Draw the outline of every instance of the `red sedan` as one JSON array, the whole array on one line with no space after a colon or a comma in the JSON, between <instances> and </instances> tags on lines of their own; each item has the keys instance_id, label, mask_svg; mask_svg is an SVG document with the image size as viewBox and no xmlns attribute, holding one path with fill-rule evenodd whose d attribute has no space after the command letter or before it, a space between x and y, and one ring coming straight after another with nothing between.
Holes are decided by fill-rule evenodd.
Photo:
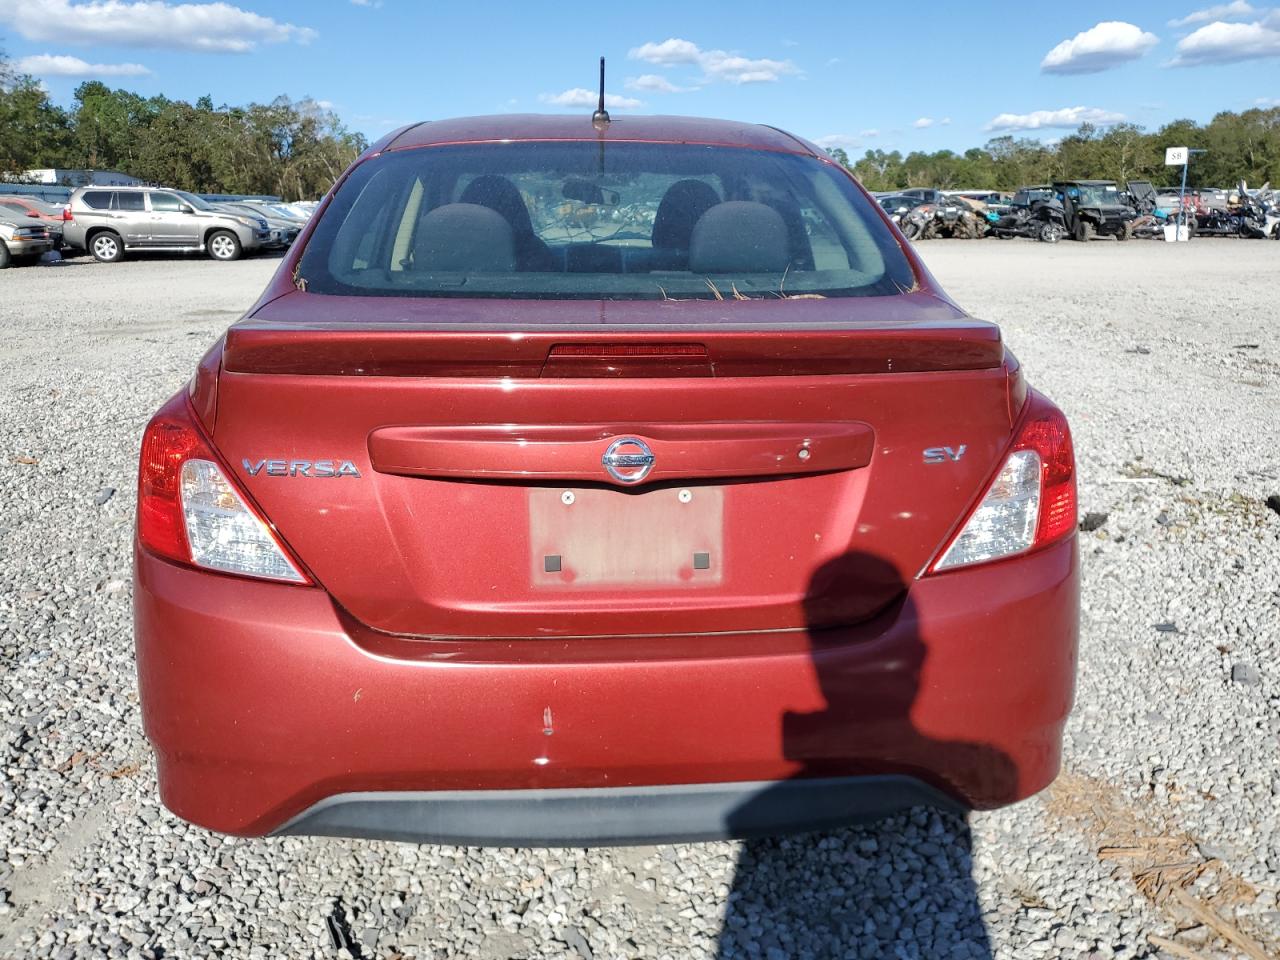
<instances>
[{"instance_id":1,"label":"red sedan","mask_svg":"<svg viewBox=\"0 0 1280 960\"><path fill-rule=\"evenodd\" d=\"M342 175L256 305L206 355L190 383L151 420L142 443L134 594L139 685L164 803L181 817L223 833L339 835L463 843L580 845L755 835L838 826L922 803L955 810L998 807L1032 795L1055 778L1074 682L1078 620L1075 466L1067 421L1027 380L994 325L970 317L944 294L874 201L817 147L774 128L698 119L517 116L421 123L384 137Z\"/></svg>"}]
</instances>

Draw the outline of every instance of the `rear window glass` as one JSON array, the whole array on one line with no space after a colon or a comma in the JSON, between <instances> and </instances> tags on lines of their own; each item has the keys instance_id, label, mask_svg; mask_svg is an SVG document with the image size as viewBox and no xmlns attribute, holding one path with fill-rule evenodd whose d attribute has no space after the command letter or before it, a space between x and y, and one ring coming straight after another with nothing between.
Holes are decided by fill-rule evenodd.
<instances>
[{"instance_id":1,"label":"rear window glass","mask_svg":"<svg viewBox=\"0 0 1280 960\"><path fill-rule=\"evenodd\" d=\"M141 211L145 209L144 199L142 193L124 192L117 192L115 203L113 208L126 211Z\"/></svg>"},{"instance_id":2,"label":"rear window glass","mask_svg":"<svg viewBox=\"0 0 1280 960\"><path fill-rule=\"evenodd\" d=\"M309 292L342 295L634 300L893 295L913 287L914 277L902 251L871 205L838 168L809 156L713 146L576 142L491 144L424 148L384 155L361 164L336 194L310 239L298 271Z\"/></svg>"},{"instance_id":3,"label":"rear window glass","mask_svg":"<svg viewBox=\"0 0 1280 960\"><path fill-rule=\"evenodd\" d=\"M93 209L108 209L111 204L112 192L108 191L88 191L82 195L82 200L85 205Z\"/></svg>"}]
</instances>

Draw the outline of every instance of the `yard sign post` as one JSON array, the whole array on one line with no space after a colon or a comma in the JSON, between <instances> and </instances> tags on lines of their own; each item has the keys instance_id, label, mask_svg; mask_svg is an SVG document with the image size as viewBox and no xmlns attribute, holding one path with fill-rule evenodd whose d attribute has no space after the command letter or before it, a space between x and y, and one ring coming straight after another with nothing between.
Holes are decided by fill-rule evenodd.
<instances>
[{"instance_id":1,"label":"yard sign post","mask_svg":"<svg viewBox=\"0 0 1280 960\"><path fill-rule=\"evenodd\" d=\"M1204 149L1193 149L1186 147L1168 147L1166 150L1165 165L1179 165L1183 166L1181 181L1178 221L1178 239L1183 239L1182 232L1186 227L1185 194L1190 155L1194 153L1205 153Z\"/></svg>"}]
</instances>

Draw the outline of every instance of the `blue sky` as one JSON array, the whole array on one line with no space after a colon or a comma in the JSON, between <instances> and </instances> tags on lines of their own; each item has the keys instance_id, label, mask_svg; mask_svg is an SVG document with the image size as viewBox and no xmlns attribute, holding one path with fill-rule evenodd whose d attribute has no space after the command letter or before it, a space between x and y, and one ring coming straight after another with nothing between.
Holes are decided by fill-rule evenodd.
<instances>
[{"instance_id":1,"label":"blue sky","mask_svg":"<svg viewBox=\"0 0 1280 960\"><path fill-rule=\"evenodd\" d=\"M1180 116L1206 121L1218 110L1280 104L1280 7L1238 0L1032 4L1005 2L878 4L796 2L497 3L384 0L173 2L169 0L0 0L0 46L65 104L77 84L89 76L145 94L192 100L206 92L219 104L269 100L278 94L321 101L372 139L403 122L469 114L590 109L575 105L595 84L596 56L607 55L614 112L695 114L769 123L856 154L865 149L964 149L1004 132L1055 139L1088 118L1104 124L1127 118L1151 129Z\"/></svg>"}]
</instances>

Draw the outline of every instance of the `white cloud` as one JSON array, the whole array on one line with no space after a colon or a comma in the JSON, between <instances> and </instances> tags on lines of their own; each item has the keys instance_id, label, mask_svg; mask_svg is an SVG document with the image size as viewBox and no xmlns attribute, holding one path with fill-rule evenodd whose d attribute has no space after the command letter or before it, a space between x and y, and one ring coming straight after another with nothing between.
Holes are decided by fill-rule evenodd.
<instances>
[{"instance_id":1,"label":"white cloud","mask_svg":"<svg viewBox=\"0 0 1280 960\"><path fill-rule=\"evenodd\" d=\"M672 83L664 76L653 74L646 74L635 77L628 78L624 84L627 89L650 92L669 93L677 93L688 92L691 88L678 86Z\"/></svg>"},{"instance_id":2,"label":"white cloud","mask_svg":"<svg viewBox=\"0 0 1280 960\"><path fill-rule=\"evenodd\" d=\"M830 150L835 148L852 149L862 146L860 138L850 134L841 134L837 133L814 138L813 142L824 150Z\"/></svg>"},{"instance_id":3,"label":"white cloud","mask_svg":"<svg viewBox=\"0 0 1280 960\"><path fill-rule=\"evenodd\" d=\"M628 55L630 58L663 65L684 64L698 64L702 53L698 46L690 41L677 38L671 38L659 43L647 42L629 51Z\"/></svg>"},{"instance_id":4,"label":"white cloud","mask_svg":"<svg viewBox=\"0 0 1280 960\"><path fill-rule=\"evenodd\" d=\"M584 88L573 88L558 94L540 94L539 101L556 106L579 108L595 108L598 103L598 93ZM640 100L606 93L605 100L606 108L623 110L638 108L644 104Z\"/></svg>"},{"instance_id":5,"label":"white cloud","mask_svg":"<svg viewBox=\"0 0 1280 960\"><path fill-rule=\"evenodd\" d=\"M753 59L722 50L703 50L691 41L678 38L670 38L661 42L648 42L630 50L628 54L630 58L664 66L691 65L699 67L707 78L738 84L774 82L787 75L798 75L799 71L791 61L762 58Z\"/></svg>"},{"instance_id":6,"label":"white cloud","mask_svg":"<svg viewBox=\"0 0 1280 960\"><path fill-rule=\"evenodd\" d=\"M349 0L354 5L367 8L378 9L383 6L382 0Z\"/></svg>"},{"instance_id":7,"label":"white cloud","mask_svg":"<svg viewBox=\"0 0 1280 960\"><path fill-rule=\"evenodd\" d=\"M1233 2L1217 5L1204 9L1195 11L1184 17L1168 21L1168 27L1177 28L1227 19L1249 17L1258 11L1244 0L1233 0Z\"/></svg>"},{"instance_id":8,"label":"white cloud","mask_svg":"<svg viewBox=\"0 0 1280 960\"><path fill-rule=\"evenodd\" d=\"M920 117L912 123L912 126L917 129L926 129L934 126L937 122L934 118L928 117Z\"/></svg>"},{"instance_id":9,"label":"white cloud","mask_svg":"<svg viewBox=\"0 0 1280 960\"><path fill-rule=\"evenodd\" d=\"M19 58L13 65L17 73L45 77L104 77L149 75L151 71L142 64L132 63L100 64L89 63L78 57L63 55L40 54Z\"/></svg>"},{"instance_id":10,"label":"white cloud","mask_svg":"<svg viewBox=\"0 0 1280 960\"><path fill-rule=\"evenodd\" d=\"M51 41L84 45L102 45L195 50L205 52L250 52L261 43L299 42L304 44L318 36L313 29L277 21L223 2L201 3L171 3L160 0L90 0L76 3L71 0L0 0L0 23L10 24L20 36L32 41Z\"/></svg>"},{"instance_id":11,"label":"white cloud","mask_svg":"<svg viewBox=\"0 0 1280 960\"><path fill-rule=\"evenodd\" d=\"M1280 98L1261 97L1254 100L1254 105L1257 106L1266 108L1273 107L1280 107Z\"/></svg>"},{"instance_id":12,"label":"white cloud","mask_svg":"<svg viewBox=\"0 0 1280 960\"><path fill-rule=\"evenodd\" d=\"M1042 59L1041 72L1063 74L1079 74L1100 72L1141 57L1158 43L1158 38L1133 24L1119 21L1106 21L1059 43Z\"/></svg>"},{"instance_id":13,"label":"white cloud","mask_svg":"<svg viewBox=\"0 0 1280 960\"><path fill-rule=\"evenodd\" d=\"M322 110L333 110L335 106L333 102L321 99L314 101L315 105Z\"/></svg>"},{"instance_id":14,"label":"white cloud","mask_svg":"<svg viewBox=\"0 0 1280 960\"><path fill-rule=\"evenodd\" d=\"M859 132L859 137L871 138L880 137L880 130L873 128L868 129L865 129Z\"/></svg>"},{"instance_id":15,"label":"white cloud","mask_svg":"<svg viewBox=\"0 0 1280 960\"><path fill-rule=\"evenodd\" d=\"M1232 63L1248 60L1280 57L1280 10L1275 10L1260 20L1248 23L1214 22L1200 28L1178 42L1175 57L1168 65L1177 67Z\"/></svg>"},{"instance_id":16,"label":"white cloud","mask_svg":"<svg viewBox=\"0 0 1280 960\"><path fill-rule=\"evenodd\" d=\"M1056 110L1040 110L1025 114L1002 113L993 118L985 127L986 131L1025 130L1033 130L1051 128L1072 129L1086 122L1100 127L1112 125L1125 121L1126 117L1122 114L1091 107L1078 106Z\"/></svg>"}]
</instances>

